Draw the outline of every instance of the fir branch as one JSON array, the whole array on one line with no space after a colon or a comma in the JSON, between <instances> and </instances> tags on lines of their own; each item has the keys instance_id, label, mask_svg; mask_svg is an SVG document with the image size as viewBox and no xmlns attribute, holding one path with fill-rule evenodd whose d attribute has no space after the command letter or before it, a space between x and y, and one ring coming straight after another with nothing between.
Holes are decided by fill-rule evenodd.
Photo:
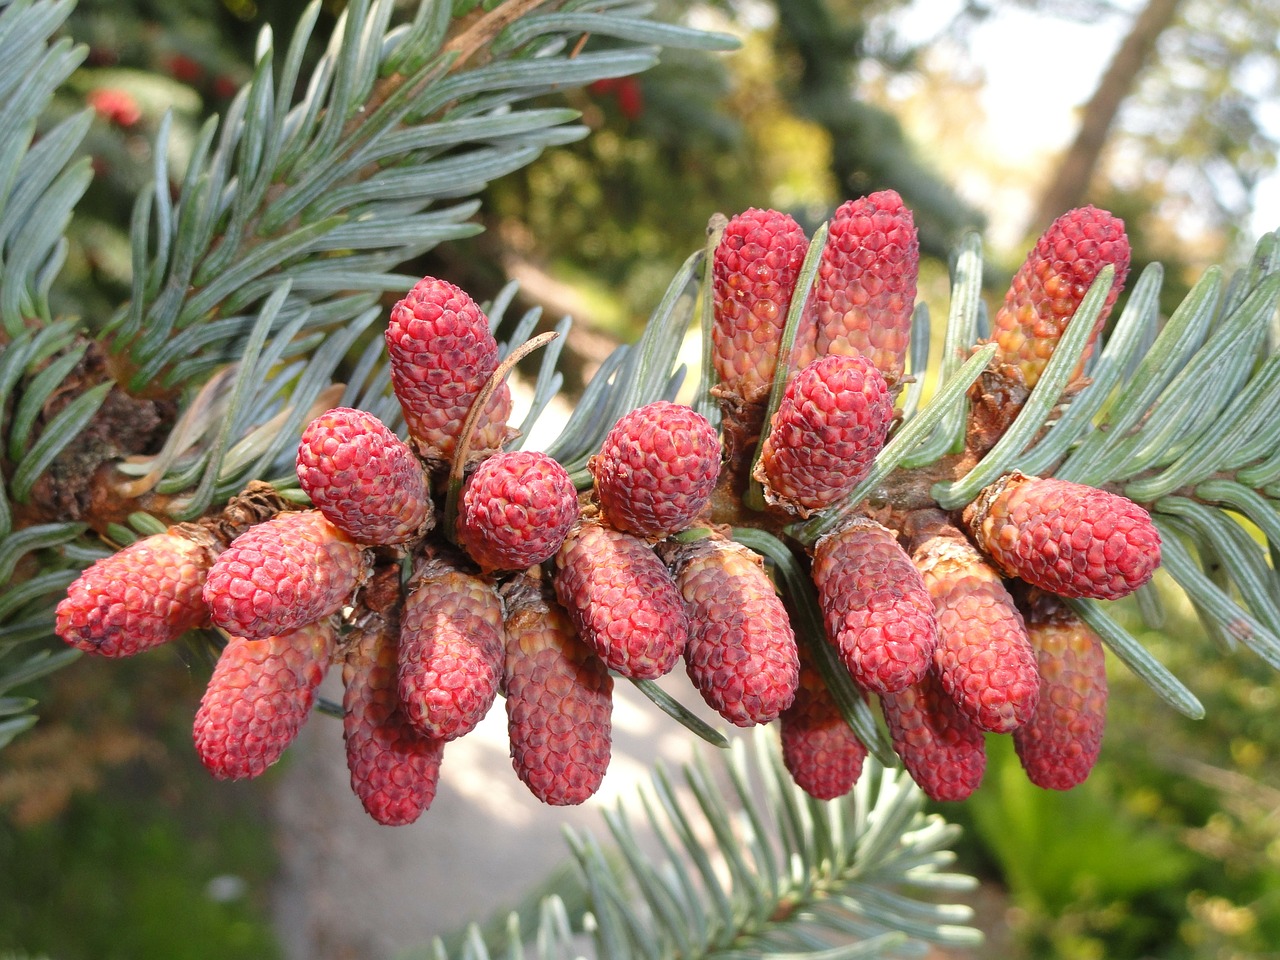
<instances>
[{"instance_id":1,"label":"fir branch","mask_svg":"<svg viewBox=\"0 0 1280 960\"><path fill-rule=\"evenodd\" d=\"M477 192L491 180L530 162L545 146L577 140L586 130L565 124L575 115L565 110L513 110L511 105L557 88L644 70L656 60L653 49L634 46L637 38L723 49L729 41L723 37L636 20L611 11L588 15L594 32L634 44L614 50L552 56L552 47L583 27L579 19L541 21L495 50L492 42L523 11L524 3L506 3L447 41L423 1L410 31L390 31L391 0L352 0L298 103L290 105L299 76L300 53L315 22L314 7L304 16L277 83L272 76L273 48L269 32L263 34L253 80L239 94L218 128L206 127L192 157L176 207L167 202L167 161L157 160L155 192L139 198L134 220L134 297L105 328L134 369L129 389L139 390L173 362L168 342L191 325L230 318L222 339L188 345L225 363L233 357L232 344L248 333L251 307L285 279L293 281L288 310L319 303L345 290L385 291L402 287L405 280L391 269L440 242L474 233L472 204L438 205ZM363 308L353 302L332 324L348 321Z\"/></svg>"},{"instance_id":2,"label":"fir branch","mask_svg":"<svg viewBox=\"0 0 1280 960\"><path fill-rule=\"evenodd\" d=\"M593 938L596 956L617 960L634 957L718 958L784 956L803 958L878 956L886 946L914 940L973 946L982 936L967 925L973 912L966 906L938 904L914 897L911 891L972 889L973 879L943 872L955 860L948 848L958 829L922 812L922 794L904 775L880 768L871 760L850 797L830 802L813 801L792 784L779 759L776 740L766 731L757 730L749 743L739 738L713 769L699 757L684 769L680 784L662 768L654 771L651 788L640 793L644 816L638 826L623 806L604 815L617 850L615 855L587 833L569 833L570 847L583 878L588 900L582 926ZM536 931L523 931L519 942L484 942L475 927L462 956L524 956L524 943L539 943L539 956L565 956L567 918L552 899ZM646 854L640 840L642 826L663 852L661 860ZM433 956L448 957L438 941Z\"/></svg>"}]
</instances>

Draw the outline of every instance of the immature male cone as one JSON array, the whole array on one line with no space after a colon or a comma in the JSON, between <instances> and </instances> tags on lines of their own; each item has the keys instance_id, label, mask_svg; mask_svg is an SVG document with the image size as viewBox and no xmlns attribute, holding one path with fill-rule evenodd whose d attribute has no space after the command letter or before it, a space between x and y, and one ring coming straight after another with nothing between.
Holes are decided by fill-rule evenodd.
<instances>
[{"instance_id":1,"label":"immature male cone","mask_svg":"<svg viewBox=\"0 0 1280 960\"><path fill-rule=\"evenodd\" d=\"M1068 790L1086 780L1100 753L1108 695L1104 653L1099 637L1062 602L1048 594L1034 590L1027 614L1028 634L1036 651L1041 679L1041 698L1035 713L1029 722L1014 732L1014 746L1030 781L1046 789Z\"/></svg>"},{"instance_id":2,"label":"immature male cone","mask_svg":"<svg viewBox=\"0 0 1280 960\"><path fill-rule=\"evenodd\" d=\"M555 592L583 640L616 672L631 679L656 679L671 671L686 647L689 626L681 597L665 565L644 540L592 520L580 520L568 535L556 557Z\"/></svg>"},{"instance_id":3,"label":"immature male cone","mask_svg":"<svg viewBox=\"0 0 1280 960\"><path fill-rule=\"evenodd\" d=\"M368 573L368 566L360 547L333 525L316 509L279 514L241 534L220 554L210 570L202 592L214 623L234 636L259 639L286 633L339 611Z\"/></svg>"},{"instance_id":4,"label":"immature male cone","mask_svg":"<svg viewBox=\"0 0 1280 960\"><path fill-rule=\"evenodd\" d=\"M793 701L798 681L799 662L795 637L785 608L758 555L739 543L717 537L706 537L687 544L673 545L665 552L684 602L690 633L684 654L688 674L708 704L732 724L746 726L773 721Z\"/></svg>"},{"instance_id":5,"label":"immature male cone","mask_svg":"<svg viewBox=\"0 0 1280 960\"><path fill-rule=\"evenodd\" d=\"M945 690L936 672L930 670L919 683L899 691L881 696L881 706L894 748L912 779L935 801L953 801L966 799L979 787L986 768L985 742L982 730L965 717Z\"/></svg>"},{"instance_id":6,"label":"immature male cone","mask_svg":"<svg viewBox=\"0 0 1280 960\"><path fill-rule=\"evenodd\" d=\"M1121 495L1056 478L1036 478L1014 472L986 488L963 514L976 543L1006 575L1023 579L1034 586L1067 598L1120 599L1150 580L1161 561L1160 536L1147 511Z\"/></svg>"},{"instance_id":7,"label":"immature male cone","mask_svg":"<svg viewBox=\"0 0 1280 960\"><path fill-rule=\"evenodd\" d=\"M400 402L410 435L424 458L436 464L449 462L472 404L498 366L498 346L490 331L488 319L472 298L451 282L425 276L393 307L385 334L393 389ZM470 443L470 451L480 458L498 450L506 439L511 404L509 387L500 383L487 404Z\"/></svg>"},{"instance_id":8,"label":"immature male cone","mask_svg":"<svg viewBox=\"0 0 1280 960\"><path fill-rule=\"evenodd\" d=\"M333 624L326 619L282 635L254 641L233 636L222 650L198 710L193 727L194 742L202 763L219 779L237 779L257 777L278 760L297 735L310 712L316 689L327 672L336 634Z\"/></svg>"},{"instance_id":9,"label":"immature male cone","mask_svg":"<svg viewBox=\"0 0 1280 960\"><path fill-rule=\"evenodd\" d=\"M910 336L918 276L919 242L912 214L894 190L885 190L843 203L833 214L812 297L806 312L805 332L812 330L812 341L801 341L797 364L800 368L815 358L833 355L863 355L877 367L891 387L902 380Z\"/></svg>"},{"instance_id":10,"label":"immature male cone","mask_svg":"<svg viewBox=\"0 0 1280 960\"><path fill-rule=\"evenodd\" d=\"M606 522L617 529L649 539L657 539L686 529L703 510L715 488L721 465L721 446L715 430L705 418L687 405L658 400L622 415L604 438L600 452L587 462L594 480L595 492Z\"/></svg>"},{"instance_id":11,"label":"immature male cone","mask_svg":"<svg viewBox=\"0 0 1280 960\"><path fill-rule=\"evenodd\" d=\"M878 693L892 693L918 682L929 668L938 639L933 604L921 576L891 530L871 520L859 517L819 541L815 548L812 569L828 637L859 686Z\"/></svg>"},{"instance_id":12,"label":"immature male cone","mask_svg":"<svg viewBox=\"0 0 1280 960\"><path fill-rule=\"evenodd\" d=\"M210 613L202 595L206 576L220 545L204 528L184 525L138 540L87 568L70 586L55 610L55 633L70 645L87 652L108 657L127 657L175 639L187 630L207 622Z\"/></svg>"},{"instance_id":13,"label":"immature male cone","mask_svg":"<svg viewBox=\"0 0 1280 960\"><path fill-rule=\"evenodd\" d=\"M369 616L349 639L344 667L343 731L352 789L370 816L380 824L396 826L413 822L431 805L436 792L444 741L423 735L411 725L400 709L397 691L397 632L375 616Z\"/></svg>"},{"instance_id":14,"label":"immature male cone","mask_svg":"<svg viewBox=\"0 0 1280 960\"><path fill-rule=\"evenodd\" d=\"M546 454L526 451L497 453L480 464L468 479L458 505L457 524L458 542L484 572L499 570L521 570L553 558L579 513L577 493L570 476L561 465Z\"/></svg>"},{"instance_id":15,"label":"immature male cone","mask_svg":"<svg viewBox=\"0 0 1280 960\"><path fill-rule=\"evenodd\" d=\"M1072 379L1077 379L1127 278L1131 250L1122 220L1103 210L1087 206L1064 213L1044 232L1019 269L992 324L992 340L998 344L996 362L1017 371L1029 389L1037 383L1058 342L1092 284L1106 264L1114 265L1115 272L1108 295Z\"/></svg>"},{"instance_id":16,"label":"immature male cone","mask_svg":"<svg viewBox=\"0 0 1280 960\"><path fill-rule=\"evenodd\" d=\"M399 544L422 535L432 526L434 518L427 473L410 448L373 414L338 406L311 421L303 432L295 462L301 488L326 518L357 543L371 545Z\"/></svg>"},{"instance_id":17,"label":"immature male cone","mask_svg":"<svg viewBox=\"0 0 1280 960\"><path fill-rule=\"evenodd\" d=\"M780 733L784 765L797 785L808 794L819 800L827 800L847 794L853 787L861 774L867 751L850 726L811 660L811 654L801 645L799 682L794 702L781 714Z\"/></svg>"},{"instance_id":18,"label":"immature male cone","mask_svg":"<svg viewBox=\"0 0 1280 960\"><path fill-rule=\"evenodd\" d=\"M967 718L983 729L1006 734L1030 720L1040 695L1036 658L1021 615L1001 578L954 526L945 520L940 511L929 511L941 518L914 540L913 559L933 600L938 626L938 643L933 656L934 667L946 691Z\"/></svg>"},{"instance_id":19,"label":"immature male cone","mask_svg":"<svg viewBox=\"0 0 1280 960\"><path fill-rule=\"evenodd\" d=\"M712 328L713 363L720 380L717 395L736 398L743 404L759 404L768 397L773 381L786 320L808 244L803 229L791 216L777 211L752 208L729 219L713 255L712 270L714 322Z\"/></svg>"},{"instance_id":20,"label":"immature male cone","mask_svg":"<svg viewBox=\"0 0 1280 960\"><path fill-rule=\"evenodd\" d=\"M451 741L471 731L493 705L500 683L503 655L502 606L490 583L437 557L420 564L403 605L400 627L398 689L402 709L409 721L426 736Z\"/></svg>"},{"instance_id":21,"label":"immature male cone","mask_svg":"<svg viewBox=\"0 0 1280 960\"><path fill-rule=\"evenodd\" d=\"M525 577L512 582L503 592L506 607L504 687L512 763L517 775L540 801L553 805L581 804L598 790L610 761L613 681L603 661L579 639L567 614L547 595L537 578Z\"/></svg>"},{"instance_id":22,"label":"immature male cone","mask_svg":"<svg viewBox=\"0 0 1280 960\"><path fill-rule=\"evenodd\" d=\"M887 438L893 419L893 402L883 377L867 358L859 356L822 357L805 367L788 385L765 438L755 476L763 485L766 500L803 516L836 503L848 496L870 471Z\"/></svg>"}]
</instances>

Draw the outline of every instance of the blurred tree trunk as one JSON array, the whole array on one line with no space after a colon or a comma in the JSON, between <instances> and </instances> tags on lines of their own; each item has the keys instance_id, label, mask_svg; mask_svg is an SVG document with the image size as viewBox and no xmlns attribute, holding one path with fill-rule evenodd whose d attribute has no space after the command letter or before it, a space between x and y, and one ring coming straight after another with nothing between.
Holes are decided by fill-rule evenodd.
<instances>
[{"instance_id":1,"label":"blurred tree trunk","mask_svg":"<svg viewBox=\"0 0 1280 960\"><path fill-rule=\"evenodd\" d=\"M1107 135L1122 102L1132 90L1139 74L1150 58L1159 37L1172 23L1182 0L1149 0L1116 52L1088 103L1084 106L1078 133L1042 192L1026 232L1030 235L1038 234L1059 215L1082 202L1107 139Z\"/></svg>"}]
</instances>

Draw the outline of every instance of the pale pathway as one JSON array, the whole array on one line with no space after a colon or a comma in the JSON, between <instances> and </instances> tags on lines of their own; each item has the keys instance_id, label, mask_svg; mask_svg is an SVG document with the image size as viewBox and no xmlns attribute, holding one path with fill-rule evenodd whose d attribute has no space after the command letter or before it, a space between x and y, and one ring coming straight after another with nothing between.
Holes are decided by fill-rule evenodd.
<instances>
[{"instance_id":1,"label":"pale pathway","mask_svg":"<svg viewBox=\"0 0 1280 960\"><path fill-rule=\"evenodd\" d=\"M582 807L556 808L541 805L515 776L509 759L504 705L500 699L476 731L447 746L436 801L417 823L404 827L379 827L365 812L349 787L340 720L315 714L289 753L289 762L276 784L276 826L282 869L275 906L276 923L288 960L385 960L473 920L485 920L494 908L514 905L527 890L570 857L560 830L566 824L589 830L608 842L600 807L633 797L658 757L674 767L689 760L696 738L660 711L625 680L615 684L613 757L601 791ZM680 669L662 684L689 706L702 704ZM331 699L341 701L336 669L321 691ZM722 728L728 724L703 709L703 716Z\"/></svg>"}]
</instances>

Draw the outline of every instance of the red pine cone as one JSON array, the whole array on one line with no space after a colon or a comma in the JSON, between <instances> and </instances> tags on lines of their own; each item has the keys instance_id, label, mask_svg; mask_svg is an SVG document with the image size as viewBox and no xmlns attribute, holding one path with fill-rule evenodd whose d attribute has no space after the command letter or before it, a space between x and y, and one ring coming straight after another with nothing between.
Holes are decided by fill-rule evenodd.
<instances>
[{"instance_id":1,"label":"red pine cone","mask_svg":"<svg viewBox=\"0 0 1280 960\"><path fill-rule=\"evenodd\" d=\"M393 388L400 402L410 434L425 460L451 461L458 437L474 399L498 367L498 346L489 328L489 320L470 296L452 283L426 276L393 308L385 337L391 362L390 369ZM470 446L472 453L483 456L499 449L506 439L506 424L511 408L509 387L502 383L493 394L478 425Z\"/></svg>"},{"instance_id":2,"label":"red pine cone","mask_svg":"<svg viewBox=\"0 0 1280 960\"><path fill-rule=\"evenodd\" d=\"M214 539L199 528L175 527L164 533L143 538L90 566L69 587L67 596L56 606L55 633L74 648L107 657L126 657L169 641L208 621L208 609L202 597L204 582L217 551Z\"/></svg>"},{"instance_id":3,"label":"red pine cone","mask_svg":"<svg viewBox=\"0 0 1280 960\"><path fill-rule=\"evenodd\" d=\"M984 730L1006 734L1027 722L1034 712L1040 693L1036 660L1021 615L998 575L954 528L945 533L926 539L913 555L933 602L938 625L938 643L932 662L945 690L969 720Z\"/></svg>"},{"instance_id":4,"label":"red pine cone","mask_svg":"<svg viewBox=\"0 0 1280 960\"><path fill-rule=\"evenodd\" d=\"M688 623L680 594L662 561L644 541L595 521L580 521L570 532L556 557L557 570L554 582L557 596L584 641L617 673L632 679L654 679L669 673L687 646Z\"/></svg>"},{"instance_id":5,"label":"red pine cone","mask_svg":"<svg viewBox=\"0 0 1280 960\"><path fill-rule=\"evenodd\" d=\"M759 557L747 548L730 540L707 538L674 548L669 557L689 622L689 640L684 652L687 672L707 703L727 720L741 727L774 720L793 701L798 681L799 664L795 637L785 608Z\"/></svg>"},{"instance_id":6,"label":"red pine cone","mask_svg":"<svg viewBox=\"0 0 1280 960\"><path fill-rule=\"evenodd\" d=\"M816 334L812 354L801 354L801 365L816 357L832 355L862 355L872 362L889 384L895 385L902 380L910 335L918 275L919 243L912 215L894 190L886 190L843 203L833 214L812 297L805 313Z\"/></svg>"},{"instance_id":7,"label":"red pine cone","mask_svg":"<svg viewBox=\"0 0 1280 960\"><path fill-rule=\"evenodd\" d=\"M846 720L805 650L801 646L799 682L794 701L781 715L781 742L784 765L797 785L809 795L821 800L827 800L847 794L857 782L868 752Z\"/></svg>"},{"instance_id":8,"label":"red pine cone","mask_svg":"<svg viewBox=\"0 0 1280 960\"><path fill-rule=\"evenodd\" d=\"M1123 221L1104 210L1088 206L1064 213L1042 235L1018 271L993 322L993 340L1000 346L996 361L1019 369L1028 388L1035 385L1077 308L1100 271L1108 264L1116 266L1113 284L1073 379L1081 374L1084 360L1088 357L1125 282L1130 262L1130 248Z\"/></svg>"},{"instance_id":9,"label":"red pine cone","mask_svg":"<svg viewBox=\"0 0 1280 960\"><path fill-rule=\"evenodd\" d=\"M886 440L893 420L893 403L884 379L868 359L861 356L830 356L814 361L791 380L771 422L771 429L764 442L756 472L768 500L803 516L838 502L852 491L870 470Z\"/></svg>"},{"instance_id":10,"label":"red pine cone","mask_svg":"<svg viewBox=\"0 0 1280 960\"><path fill-rule=\"evenodd\" d=\"M402 609L399 651L399 696L405 716L426 736L451 741L471 731L487 713L497 694L501 676L503 653L502 610L497 595L486 581L437 561L428 561Z\"/></svg>"},{"instance_id":11,"label":"red pine cone","mask_svg":"<svg viewBox=\"0 0 1280 960\"><path fill-rule=\"evenodd\" d=\"M816 544L811 575L818 589L828 639L834 644L858 685L881 694L901 690L919 681L928 670L938 641L933 605L922 578L892 531L866 518L858 518Z\"/></svg>"},{"instance_id":12,"label":"red pine cone","mask_svg":"<svg viewBox=\"0 0 1280 960\"><path fill-rule=\"evenodd\" d=\"M497 454L484 461L469 478L459 504L457 527L458 540L483 571L523 569L543 562L554 556L579 513L577 493L569 475L559 463L543 453L516 451Z\"/></svg>"},{"instance_id":13,"label":"red pine cone","mask_svg":"<svg viewBox=\"0 0 1280 960\"><path fill-rule=\"evenodd\" d=\"M329 621L321 621L279 636L256 640L232 637L220 655L194 720L193 739L202 763L217 778L234 780L259 776L278 759L296 737L311 708L315 691L328 670L336 630Z\"/></svg>"},{"instance_id":14,"label":"red pine cone","mask_svg":"<svg viewBox=\"0 0 1280 960\"><path fill-rule=\"evenodd\" d=\"M566 613L545 597L537 585L519 584L505 595L507 606L504 684L512 762L518 776L541 802L554 805L580 804L596 792L604 778L610 758L613 680L603 662L579 640Z\"/></svg>"},{"instance_id":15,"label":"red pine cone","mask_svg":"<svg viewBox=\"0 0 1280 960\"><path fill-rule=\"evenodd\" d=\"M445 741L424 736L412 726L399 708L396 677L398 653L395 632L376 622L359 630L351 643L343 669L344 695L344 738L352 789L366 810L379 824L395 826L413 822L433 803Z\"/></svg>"},{"instance_id":16,"label":"red pine cone","mask_svg":"<svg viewBox=\"0 0 1280 960\"><path fill-rule=\"evenodd\" d=\"M808 244L803 230L791 216L777 211L752 208L730 219L714 252L712 267L714 324L712 328L713 362L724 391L751 403L762 401L771 389L787 315Z\"/></svg>"},{"instance_id":17,"label":"red pine cone","mask_svg":"<svg viewBox=\"0 0 1280 960\"><path fill-rule=\"evenodd\" d=\"M368 573L360 548L316 510L283 513L256 525L235 539L213 564L202 592L215 624L234 636L257 640L289 632L337 612Z\"/></svg>"},{"instance_id":18,"label":"red pine cone","mask_svg":"<svg viewBox=\"0 0 1280 960\"><path fill-rule=\"evenodd\" d=\"M689 406L658 400L625 414L616 422L604 440L600 453L590 459L588 467L594 477L596 494L607 522L615 528L643 537L656 539L686 529L705 507L713 491L720 472L721 447L714 427Z\"/></svg>"},{"instance_id":19,"label":"red pine cone","mask_svg":"<svg viewBox=\"0 0 1280 960\"><path fill-rule=\"evenodd\" d=\"M966 718L943 688L941 679L931 670L919 683L898 692L881 695L881 705L895 751L902 760L908 773L930 798L936 801L964 800L977 789L985 772L986 758L983 731Z\"/></svg>"},{"instance_id":20,"label":"red pine cone","mask_svg":"<svg viewBox=\"0 0 1280 960\"><path fill-rule=\"evenodd\" d=\"M1036 651L1041 679L1040 703L1031 721L1014 732L1014 746L1030 781L1045 789L1068 790L1086 780L1100 753L1108 697L1104 651L1096 634L1063 604L1042 593L1033 602L1027 620L1029 637Z\"/></svg>"},{"instance_id":21,"label":"red pine cone","mask_svg":"<svg viewBox=\"0 0 1280 960\"><path fill-rule=\"evenodd\" d=\"M374 545L402 543L424 534L434 519L427 474L411 449L376 417L363 411L340 407L328 411L310 422L303 433L296 458L299 482L317 509L336 527L357 543Z\"/></svg>"},{"instance_id":22,"label":"red pine cone","mask_svg":"<svg viewBox=\"0 0 1280 960\"><path fill-rule=\"evenodd\" d=\"M965 519L977 543L1006 575L1020 578L1051 593L1074 598L1117 599L1127 595L1149 581L1160 563L1160 536L1147 511L1122 496L1088 486L1053 478L1036 478L1014 473L991 485L965 510Z\"/></svg>"}]
</instances>

